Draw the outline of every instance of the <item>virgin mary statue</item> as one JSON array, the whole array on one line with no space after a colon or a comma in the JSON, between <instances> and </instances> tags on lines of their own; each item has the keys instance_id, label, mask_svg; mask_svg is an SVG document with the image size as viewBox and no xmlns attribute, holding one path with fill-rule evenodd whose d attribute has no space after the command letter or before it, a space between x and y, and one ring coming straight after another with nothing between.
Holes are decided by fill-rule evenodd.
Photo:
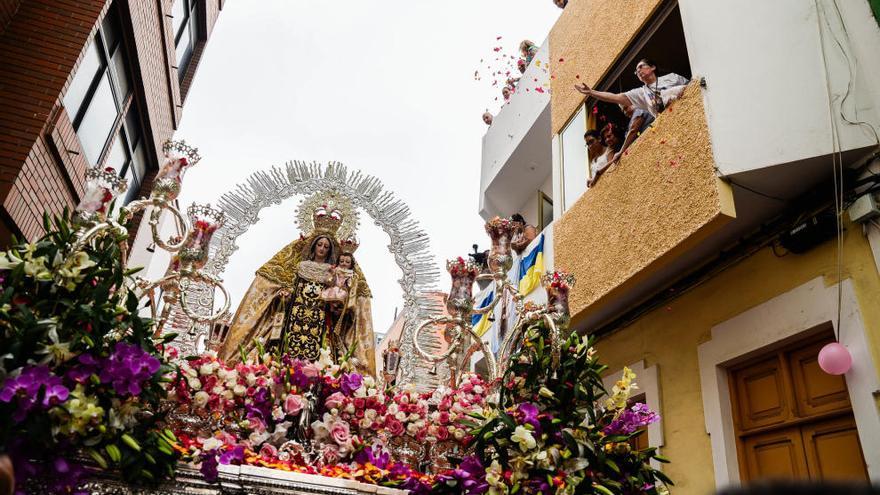
<instances>
[{"instance_id":1,"label":"virgin mary statue","mask_svg":"<svg viewBox=\"0 0 880 495\"><path fill-rule=\"evenodd\" d=\"M335 234L342 223L340 211L320 208L314 212L312 233L288 244L257 270L255 277L237 309L226 338L219 351L219 356L229 364L253 353L259 343L266 351L308 361L317 361L323 348L329 348L337 361L350 351L357 371L375 376L375 344L372 326L370 301L371 292L359 267L355 268L353 278L358 282L352 286L345 305L346 311L341 312L322 298L322 293L333 281L333 270L341 246Z\"/></svg>"}]
</instances>

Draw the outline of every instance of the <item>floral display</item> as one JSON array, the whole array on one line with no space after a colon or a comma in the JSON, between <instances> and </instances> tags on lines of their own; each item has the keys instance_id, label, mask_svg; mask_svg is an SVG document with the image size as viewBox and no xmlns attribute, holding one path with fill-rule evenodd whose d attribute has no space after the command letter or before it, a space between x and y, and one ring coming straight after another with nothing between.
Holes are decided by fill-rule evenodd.
<instances>
[{"instance_id":1,"label":"floral display","mask_svg":"<svg viewBox=\"0 0 880 495\"><path fill-rule=\"evenodd\" d=\"M158 349L165 343L152 340L152 321L138 317L138 299L127 289L132 285L131 274L121 262L119 239L111 236L99 239L73 252L76 236L67 211L62 217L44 221L47 234L36 242L16 244L0 256L0 333L0 444L13 461L18 491L62 493L74 492L90 473L79 459L84 455L100 468L117 470L120 476L133 483L151 483L171 475L178 458L175 436L161 427L163 417L158 406L165 393L163 377L172 370Z\"/></svg>"},{"instance_id":2,"label":"floral display","mask_svg":"<svg viewBox=\"0 0 880 495\"><path fill-rule=\"evenodd\" d=\"M0 255L0 453L12 459L18 493L77 493L98 471L110 471L132 485L155 485L172 479L179 461L196 465L208 483L219 479L220 465L246 465L353 480L409 490L415 494L514 495L519 494L663 494L671 481L649 462L669 462L653 448L636 450L634 438L660 417L645 404L632 402L637 377L627 367L609 392L602 385L602 366L589 338L568 333L568 294L575 279L559 271L542 278L548 293L548 305L523 304L520 313L524 333L507 350L503 377L491 382L464 370L453 385L425 392L393 383L401 353L396 342L387 348L385 382L360 373L346 356L337 362L326 347L314 363L266 352L258 345L253 357L228 366L212 350L197 356L181 356L173 346L174 334L156 339L153 320L141 317L132 273L122 262L126 232L117 229L83 242L80 228L66 211L62 217L45 221L46 235L34 243L20 243ZM470 315L477 266L460 258L447 262L462 319ZM512 221L495 217L486 224L496 268L508 261ZM198 265L218 222L206 215L193 219L192 257L186 263Z\"/></svg>"},{"instance_id":3,"label":"floral display","mask_svg":"<svg viewBox=\"0 0 880 495\"><path fill-rule=\"evenodd\" d=\"M465 458L458 467L437 477L435 491L471 494L513 494L518 492L549 494L598 493L605 494L666 492L665 484L672 483L662 472L651 467L649 460L668 462L653 449L635 450L631 441L640 429L660 418L643 404L629 405L630 394L636 387L633 373L628 369L607 398L600 374L606 369L599 362L588 338L572 333L562 347L562 357L557 367L553 366L551 353L545 343L548 328L542 319L530 326L519 350L511 356L511 363L500 384L499 404L478 417L478 424L474 431L473 453Z\"/></svg>"}]
</instances>

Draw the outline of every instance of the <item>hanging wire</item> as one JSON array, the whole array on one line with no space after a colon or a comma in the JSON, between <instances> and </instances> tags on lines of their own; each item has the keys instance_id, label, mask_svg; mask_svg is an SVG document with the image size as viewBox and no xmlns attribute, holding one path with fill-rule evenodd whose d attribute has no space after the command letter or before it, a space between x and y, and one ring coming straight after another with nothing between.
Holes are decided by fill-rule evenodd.
<instances>
[{"instance_id":1,"label":"hanging wire","mask_svg":"<svg viewBox=\"0 0 880 495\"><path fill-rule=\"evenodd\" d=\"M843 174L842 153L840 146L837 124L834 112L834 103L837 98L832 95L830 76L825 51L825 39L821 21L824 9L820 10L818 0L814 0L817 18L817 25L820 41L820 50L822 57L828 102L829 118L832 134L832 159L835 213L837 236L836 242L837 254L837 308L835 329L835 340L840 342L841 324L842 293L843 235L842 219L843 209ZM852 69L850 71L850 79L847 89L847 96L852 82ZM848 56L847 58L848 65L851 69ZM841 105L841 115L843 110Z\"/></svg>"}]
</instances>

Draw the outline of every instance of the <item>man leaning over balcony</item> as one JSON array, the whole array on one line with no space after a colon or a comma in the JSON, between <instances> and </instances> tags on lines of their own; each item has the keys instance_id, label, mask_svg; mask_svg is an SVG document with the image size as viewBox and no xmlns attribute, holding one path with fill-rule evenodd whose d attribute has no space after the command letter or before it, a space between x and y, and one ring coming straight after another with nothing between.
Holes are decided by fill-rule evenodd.
<instances>
[{"instance_id":1,"label":"man leaning over balcony","mask_svg":"<svg viewBox=\"0 0 880 495\"><path fill-rule=\"evenodd\" d=\"M642 109L636 109L630 104L625 105L619 105L625 116L629 119L624 140L620 150L615 153L609 164L610 165L616 164L625 151L636 139L643 132L653 123L654 117L648 112Z\"/></svg>"},{"instance_id":2,"label":"man leaning over balcony","mask_svg":"<svg viewBox=\"0 0 880 495\"><path fill-rule=\"evenodd\" d=\"M621 105L631 104L634 109L640 109L649 113L654 118L660 113L673 101L680 96L688 82L686 78L674 73L669 73L658 77L656 73L657 65L648 59L642 58L636 65L635 74L644 85L622 93L615 93L593 90L585 83L575 86L575 90L588 97L593 97L598 100Z\"/></svg>"}]
</instances>

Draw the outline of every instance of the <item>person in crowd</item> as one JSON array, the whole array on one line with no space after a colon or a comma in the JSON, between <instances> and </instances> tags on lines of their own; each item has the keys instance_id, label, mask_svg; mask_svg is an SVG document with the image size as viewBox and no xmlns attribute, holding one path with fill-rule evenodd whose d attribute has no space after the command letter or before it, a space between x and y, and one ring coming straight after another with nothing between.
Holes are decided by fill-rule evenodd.
<instances>
[{"instance_id":1,"label":"person in crowd","mask_svg":"<svg viewBox=\"0 0 880 495\"><path fill-rule=\"evenodd\" d=\"M588 131L584 134L584 138L587 149L590 173L590 177L595 177L598 169L604 169L607 163L606 149L601 134L598 130L593 129ZM588 181L588 187L592 185L594 179L590 178Z\"/></svg>"},{"instance_id":2,"label":"person in crowd","mask_svg":"<svg viewBox=\"0 0 880 495\"><path fill-rule=\"evenodd\" d=\"M519 58L517 62L517 67L521 74L525 72L527 68L527 66L526 62L523 58Z\"/></svg>"},{"instance_id":3,"label":"person in crowd","mask_svg":"<svg viewBox=\"0 0 880 495\"><path fill-rule=\"evenodd\" d=\"M493 115L488 111L486 111L482 116L483 121L486 125L491 126L493 122Z\"/></svg>"},{"instance_id":4,"label":"person in crowd","mask_svg":"<svg viewBox=\"0 0 880 495\"><path fill-rule=\"evenodd\" d=\"M635 74L644 85L622 93L615 93L593 90L585 83L575 86L576 90L587 97L592 97L598 100L621 105L630 104L635 109L641 109L655 117L681 95L689 80L675 73L669 73L658 77L656 73L657 67L651 60L644 58L637 62Z\"/></svg>"},{"instance_id":5,"label":"person in crowd","mask_svg":"<svg viewBox=\"0 0 880 495\"><path fill-rule=\"evenodd\" d=\"M510 87L505 85L502 89L502 93L505 103L508 102L513 92Z\"/></svg>"},{"instance_id":6,"label":"person in crowd","mask_svg":"<svg viewBox=\"0 0 880 495\"><path fill-rule=\"evenodd\" d=\"M591 177L588 182L588 187L593 187L602 175L614 165L614 158L621 146L622 142L622 134L620 128L612 123L609 123L599 132L601 145L605 148L603 154L595 162L591 162Z\"/></svg>"},{"instance_id":7,"label":"person in crowd","mask_svg":"<svg viewBox=\"0 0 880 495\"><path fill-rule=\"evenodd\" d=\"M617 151L611 161L612 165L618 162L620 158L628 147L633 143L640 134L646 131L649 126L653 123L654 117L646 111L641 109L636 109L630 104L626 105L620 105L621 110L629 119L623 144L618 152Z\"/></svg>"},{"instance_id":8,"label":"person in crowd","mask_svg":"<svg viewBox=\"0 0 880 495\"><path fill-rule=\"evenodd\" d=\"M506 80L505 85L508 87L513 91L516 87L521 78L517 77L516 78L512 77L510 77Z\"/></svg>"},{"instance_id":9,"label":"person in crowd","mask_svg":"<svg viewBox=\"0 0 880 495\"><path fill-rule=\"evenodd\" d=\"M566 7L567 3L568 0L553 0L553 3L558 7L562 9L563 9Z\"/></svg>"},{"instance_id":10,"label":"person in crowd","mask_svg":"<svg viewBox=\"0 0 880 495\"><path fill-rule=\"evenodd\" d=\"M533 42L529 40L523 40L519 47L521 55L524 60L526 67L529 65L539 50L539 46L538 46Z\"/></svg>"},{"instance_id":11,"label":"person in crowd","mask_svg":"<svg viewBox=\"0 0 880 495\"><path fill-rule=\"evenodd\" d=\"M537 236L537 232L535 227L527 223L522 215L518 213L511 216L511 219L515 227L515 232L511 240L511 246L516 253L520 255Z\"/></svg>"}]
</instances>

